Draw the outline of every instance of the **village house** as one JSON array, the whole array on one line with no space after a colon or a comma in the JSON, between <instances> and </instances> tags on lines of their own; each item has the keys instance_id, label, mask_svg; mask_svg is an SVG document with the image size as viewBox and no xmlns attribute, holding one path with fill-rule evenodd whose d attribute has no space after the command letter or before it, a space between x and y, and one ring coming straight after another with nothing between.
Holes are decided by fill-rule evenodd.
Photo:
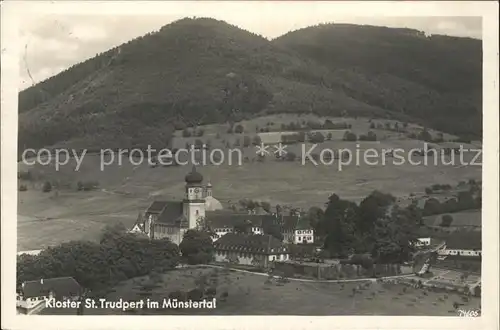
<instances>
[{"instance_id":1,"label":"village house","mask_svg":"<svg viewBox=\"0 0 500 330\"><path fill-rule=\"evenodd\" d=\"M185 176L185 195L183 201L154 201L146 210L144 216L140 216L130 231L134 233L144 233L152 239L169 238L174 244L180 244L186 230L197 228L202 222L208 224L214 233L213 240L216 241L225 235L239 231L243 228L245 232L263 236L272 226L276 226L286 238L285 242L298 243L311 243L315 240L312 228L300 220L300 214L284 216L280 214L273 214L260 210L253 209L245 213L224 209L222 205L213 195L213 187L210 183L203 185L203 176L193 167L192 171Z\"/></svg>"},{"instance_id":2,"label":"village house","mask_svg":"<svg viewBox=\"0 0 500 330\"><path fill-rule=\"evenodd\" d=\"M284 261L290 258L288 249L280 240L270 235L262 235L244 234L228 233L214 243L215 253L215 262L227 262L235 264L250 265L254 266L267 267L274 261Z\"/></svg>"},{"instance_id":3,"label":"village house","mask_svg":"<svg viewBox=\"0 0 500 330\"><path fill-rule=\"evenodd\" d=\"M281 216L280 221L282 225L282 231L284 238L284 242L295 244L314 244L314 231L308 220L301 217L300 213L296 213L295 215Z\"/></svg>"},{"instance_id":4,"label":"village house","mask_svg":"<svg viewBox=\"0 0 500 330\"><path fill-rule=\"evenodd\" d=\"M464 234L451 234L446 240L445 247L437 253L441 256L450 256L473 257L481 257L482 253L481 232L468 232L466 237Z\"/></svg>"},{"instance_id":5,"label":"village house","mask_svg":"<svg viewBox=\"0 0 500 330\"><path fill-rule=\"evenodd\" d=\"M415 241L415 246L418 247L426 247L431 245L431 239L430 237L427 237L423 238L418 238L416 242Z\"/></svg>"},{"instance_id":6,"label":"village house","mask_svg":"<svg viewBox=\"0 0 500 330\"><path fill-rule=\"evenodd\" d=\"M35 281L29 281L22 283L21 287L18 291L16 297L16 306L19 312L23 314L34 314L45 308L45 303L47 299L54 298L58 300L78 300L82 293L82 289L78 282L72 277L61 277L57 278L42 279Z\"/></svg>"}]
</instances>

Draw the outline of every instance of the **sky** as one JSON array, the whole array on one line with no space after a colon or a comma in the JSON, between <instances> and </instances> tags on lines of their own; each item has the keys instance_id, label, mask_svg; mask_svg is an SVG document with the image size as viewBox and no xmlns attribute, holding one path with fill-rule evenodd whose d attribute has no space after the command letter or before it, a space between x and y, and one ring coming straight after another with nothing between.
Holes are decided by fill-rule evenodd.
<instances>
[{"instance_id":1,"label":"sky","mask_svg":"<svg viewBox=\"0 0 500 330\"><path fill-rule=\"evenodd\" d=\"M233 3L231 9L227 3L208 6L195 5L196 7L179 5L172 10L160 11L152 16L151 12L131 14L128 10L127 15L107 14L105 10L98 14L88 14L82 10L83 14L51 12L31 12L27 17L19 22L19 45L20 75L19 88L24 89L64 70L71 66L137 37L156 30L176 20L186 17L210 17L222 20L263 36L269 39L276 38L284 33L320 23L346 23L411 28L423 31L427 34L440 34L481 39L482 35L482 17L452 16L444 16L449 13L443 12L443 16L423 16L417 17L399 16L394 17L372 16L354 16L349 12L336 11L334 7L323 8L323 4L315 2L300 7L296 4L276 7L277 3L268 3L258 5L246 3L246 9ZM226 9L220 10L225 5ZM280 14L276 15L278 9Z\"/></svg>"}]
</instances>

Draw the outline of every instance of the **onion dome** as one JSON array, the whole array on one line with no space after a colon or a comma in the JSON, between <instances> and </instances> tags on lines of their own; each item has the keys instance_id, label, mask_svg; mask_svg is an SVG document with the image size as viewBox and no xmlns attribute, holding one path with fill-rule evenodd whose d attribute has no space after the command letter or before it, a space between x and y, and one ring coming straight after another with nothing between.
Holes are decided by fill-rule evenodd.
<instances>
[{"instance_id":1,"label":"onion dome","mask_svg":"<svg viewBox=\"0 0 500 330\"><path fill-rule=\"evenodd\" d=\"M198 172L196 170L195 166L193 166L192 171L185 176L185 182L189 184L199 184L203 182L203 176Z\"/></svg>"}]
</instances>

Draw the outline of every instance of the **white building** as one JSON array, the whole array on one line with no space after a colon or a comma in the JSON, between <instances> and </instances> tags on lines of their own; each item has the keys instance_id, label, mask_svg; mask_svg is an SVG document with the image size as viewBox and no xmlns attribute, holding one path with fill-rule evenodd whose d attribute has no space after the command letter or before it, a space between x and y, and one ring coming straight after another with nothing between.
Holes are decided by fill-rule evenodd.
<instances>
[{"instance_id":1,"label":"white building","mask_svg":"<svg viewBox=\"0 0 500 330\"><path fill-rule=\"evenodd\" d=\"M283 228L284 241L289 243L298 244L314 244L314 231L312 227L308 221L300 216L300 214L296 215L282 216L280 221L281 221Z\"/></svg>"},{"instance_id":2,"label":"white building","mask_svg":"<svg viewBox=\"0 0 500 330\"><path fill-rule=\"evenodd\" d=\"M431 238L429 237L425 238L418 238L416 243L415 244L416 247L423 247L430 246L431 242Z\"/></svg>"},{"instance_id":3,"label":"white building","mask_svg":"<svg viewBox=\"0 0 500 330\"><path fill-rule=\"evenodd\" d=\"M233 233L228 233L214 243L215 253L215 261L220 262L226 262L238 264L267 267L274 261L284 261L290 259L289 252L287 248L281 241L270 235L239 234Z\"/></svg>"},{"instance_id":4,"label":"white building","mask_svg":"<svg viewBox=\"0 0 500 330\"><path fill-rule=\"evenodd\" d=\"M294 232L294 238L293 236L294 244L310 244L314 243L314 231L311 229L296 229Z\"/></svg>"}]
</instances>

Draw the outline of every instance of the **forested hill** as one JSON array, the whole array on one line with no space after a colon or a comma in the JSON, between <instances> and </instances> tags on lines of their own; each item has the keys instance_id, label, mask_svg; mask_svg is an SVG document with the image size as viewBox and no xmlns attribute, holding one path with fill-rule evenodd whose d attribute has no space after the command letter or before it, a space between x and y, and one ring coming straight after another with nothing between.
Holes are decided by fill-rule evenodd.
<instances>
[{"instance_id":1,"label":"forested hill","mask_svg":"<svg viewBox=\"0 0 500 330\"><path fill-rule=\"evenodd\" d=\"M75 147L127 147L139 145L164 145L174 128L217 122L235 121L264 113L279 112L311 112L324 115L402 116L419 120L452 133L480 135L481 101L481 42L476 40L444 37L427 38L416 31L369 27L327 25L300 30L271 41L223 22L210 19L185 19L164 26L161 30L136 39L77 65L20 93L19 98L19 148L49 146L69 144Z\"/></svg>"},{"instance_id":2,"label":"forested hill","mask_svg":"<svg viewBox=\"0 0 500 330\"><path fill-rule=\"evenodd\" d=\"M274 40L274 44L292 50L303 57L313 60L328 67L333 76L343 82L344 91L350 96L371 105L381 107L389 111L405 113L425 120L429 125L441 130L474 137L481 137L482 117L482 40L435 35L428 36L417 30L343 24L325 24L288 33Z\"/></svg>"}]
</instances>

